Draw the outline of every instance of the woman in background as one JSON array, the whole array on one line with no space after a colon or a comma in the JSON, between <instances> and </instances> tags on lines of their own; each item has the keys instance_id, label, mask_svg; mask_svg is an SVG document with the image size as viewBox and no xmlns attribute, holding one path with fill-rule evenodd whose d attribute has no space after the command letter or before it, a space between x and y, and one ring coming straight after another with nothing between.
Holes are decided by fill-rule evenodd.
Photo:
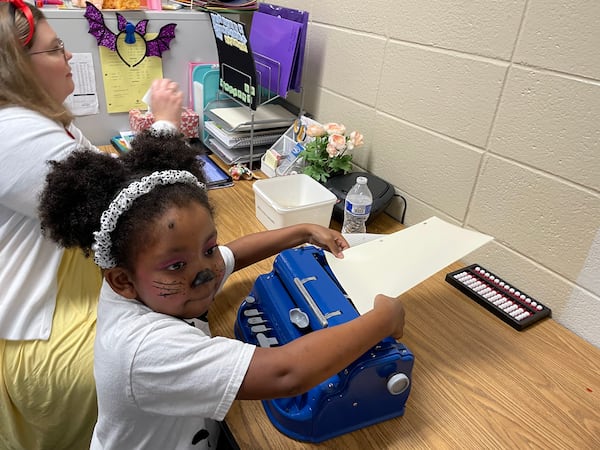
<instances>
[{"instance_id":1,"label":"woman in background","mask_svg":"<svg viewBox=\"0 0 600 450\"><path fill-rule=\"evenodd\" d=\"M72 56L39 9L20 0L0 1L0 449L69 449L88 448L97 413L96 396L92 370L97 301L102 277L96 266L79 251L64 250L42 237L37 216L38 199L48 168L47 160L62 160L77 148L97 150L73 123L73 116L63 104L74 88L69 60ZM157 80L153 82L151 102L156 119L155 128L173 128L179 125L183 96L176 83L169 80ZM88 180L93 184L103 180Z\"/></svg>"}]
</instances>

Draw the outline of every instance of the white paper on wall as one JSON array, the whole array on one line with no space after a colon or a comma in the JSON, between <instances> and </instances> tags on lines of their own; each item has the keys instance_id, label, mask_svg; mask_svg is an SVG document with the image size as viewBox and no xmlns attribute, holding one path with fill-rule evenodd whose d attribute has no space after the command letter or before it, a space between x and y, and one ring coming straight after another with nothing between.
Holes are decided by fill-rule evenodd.
<instances>
[{"instance_id":1,"label":"white paper on wall","mask_svg":"<svg viewBox=\"0 0 600 450\"><path fill-rule=\"evenodd\" d=\"M69 62L71 70L74 87L73 93L69 95L65 101L66 105L72 113L76 116L94 115L99 113L99 104L92 55L91 53L72 53L72 57Z\"/></svg>"}]
</instances>

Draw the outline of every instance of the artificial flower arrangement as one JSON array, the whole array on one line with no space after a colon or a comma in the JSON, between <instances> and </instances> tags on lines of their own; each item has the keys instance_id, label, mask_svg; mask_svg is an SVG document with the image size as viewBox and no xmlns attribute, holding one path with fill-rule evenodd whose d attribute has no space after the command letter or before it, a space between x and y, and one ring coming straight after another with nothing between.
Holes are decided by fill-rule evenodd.
<instances>
[{"instance_id":1,"label":"artificial flower arrangement","mask_svg":"<svg viewBox=\"0 0 600 450\"><path fill-rule=\"evenodd\" d=\"M350 172L352 167L352 150L363 145L363 135L356 131L352 131L347 137L345 125L337 123L328 123L323 125L317 124L309 125L306 129L306 135L311 139L308 143L304 144L304 149L299 156L302 157L305 165L302 172L323 183L332 175L343 174Z\"/></svg>"}]
</instances>

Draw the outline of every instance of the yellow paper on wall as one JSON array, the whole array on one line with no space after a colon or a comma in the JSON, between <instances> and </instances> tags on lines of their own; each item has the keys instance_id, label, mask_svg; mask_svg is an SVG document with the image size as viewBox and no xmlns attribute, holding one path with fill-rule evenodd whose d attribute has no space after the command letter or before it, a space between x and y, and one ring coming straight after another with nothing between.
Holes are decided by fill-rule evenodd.
<instances>
[{"instance_id":1,"label":"yellow paper on wall","mask_svg":"<svg viewBox=\"0 0 600 450\"><path fill-rule=\"evenodd\" d=\"M146 104L141 100L154 79L163 78L162 65L162 59L156 56L150 57L145 56L146 44L140 37L136 35L136 42L132 44L124 43L125 33L120 33L117 38L117 51L113 51L103 46L98 46L99 50L107 108L107 113L127 112L132 109L147 109ZM154 39L157 33L149 33L145 35L146 40Z\"/></svg>"}]
</instances>

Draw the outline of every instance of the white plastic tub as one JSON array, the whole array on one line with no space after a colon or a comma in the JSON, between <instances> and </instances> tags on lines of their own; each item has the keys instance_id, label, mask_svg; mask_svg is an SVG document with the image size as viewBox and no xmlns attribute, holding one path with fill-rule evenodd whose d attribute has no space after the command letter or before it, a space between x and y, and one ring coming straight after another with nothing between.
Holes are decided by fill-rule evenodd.
<instances>
[{"instance_id":1,"label":"white plastic tub","mask_svg":"<svg viewBox=\"0 0 600 450\"><path fill-rule=\"evenodd\" d=\"M328 227L331 219L333 208L337 198L333 193L308 175L301 174L292 175L256 180L253 185L255 200L256 216L267 229L275 229L299 223L313 223Z\"/></svg>"}]
</instances>

